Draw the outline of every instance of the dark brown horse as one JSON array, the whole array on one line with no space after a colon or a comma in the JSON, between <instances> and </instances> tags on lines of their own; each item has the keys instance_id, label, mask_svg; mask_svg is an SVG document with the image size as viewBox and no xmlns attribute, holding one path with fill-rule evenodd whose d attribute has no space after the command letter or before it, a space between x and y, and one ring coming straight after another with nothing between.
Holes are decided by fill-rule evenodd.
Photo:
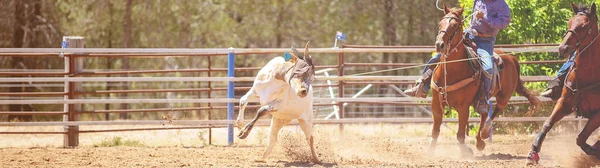
<instances>
[{"instance_id":1,"label":"dark brown horse","mask_svg":"<svg viewBox=\"0 0 600 168\"><path fill-rule=\"evenodd\" d=\"M600 86L600 66L596 66L600 60L600 40L595 40L598 36L598 18L596 14L596 5L594 4L590 7L580 7L571 2L574 15L569 21L568 29L559 47L559 55L567 57L574 52L576 53L574 68L567 76L562 92L561 97L558 99L551 115L545 122L542 130L535 139L532 145L532 149L527 158L527 164L533 164L539 161L539 154L543 141L553 125L564 117L576 110L578 117L580 115L589 119L584 128L578 136L576 142L585 153L589 155L594 155L598 158L598 150L585 143L589 137L600 125L600 115L596 115L600 108L600 89L596 86Z\"/></svg>"},{"instance_id":2,"label":"dark brown horse","mask_svg":"<svg viewBox=\"0 0 600 168\"><path fill-rule=\"evenodd\" d=\"M435 149L440 130L443 114L443 108L447 106L455 108L458 113L459 124L458 128L457 137L463 156L470 156L474 153L465 143L465 130L467 126L469 115L469 108L472 104L478 90L480 84L479 80L480 70L475 70L468 61L460 61L468 58L464 44L464 35L462 26L463 20L462 15L464 8L456 9L448 9L444 4L445 15L439 24L439 33L436 39L436 52L442 54L440 62L433 74L432 83L433 92L432 107L434 123L432 130L431 150ZM539 100L534 96L523 86L523 82L520 78L520 70L517 59L512 56L496 51L497 53L502 54L501 59L503 60L504 68L500 73L501 79L501 87L489 96L495 96L497 103L492 117L488 120L488 114L481 114L480 130L477 135L477 149L482 151L485 147L485 143L483 140L489 136L489 129L493 120L507 105L511 96L516 90L518 94L527 97L531 104L530 108L531 112L539 104Z\"/></svg>"}]
</instances>

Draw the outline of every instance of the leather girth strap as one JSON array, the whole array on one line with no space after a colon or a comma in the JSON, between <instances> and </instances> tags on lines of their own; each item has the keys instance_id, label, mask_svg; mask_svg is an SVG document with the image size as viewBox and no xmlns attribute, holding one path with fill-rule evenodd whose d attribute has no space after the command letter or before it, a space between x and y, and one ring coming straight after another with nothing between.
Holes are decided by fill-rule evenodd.
<instances>
[{"instance_id":1,"label":"leather girth strap","mask_svg":"<svg viewBox=\"0 0 600 168\"><path fill-rule=\"evenodd\" d=\"M432 81L431 84L432 89L433 89L441 93L447 93L458 90L459 89L465 86L479 78L480 72L481 71L476 71L474 75L468 78L466 78L458 82L451 85L445 87L441 87L436 84L436 82Z\"/></svg>"}]
</instances>

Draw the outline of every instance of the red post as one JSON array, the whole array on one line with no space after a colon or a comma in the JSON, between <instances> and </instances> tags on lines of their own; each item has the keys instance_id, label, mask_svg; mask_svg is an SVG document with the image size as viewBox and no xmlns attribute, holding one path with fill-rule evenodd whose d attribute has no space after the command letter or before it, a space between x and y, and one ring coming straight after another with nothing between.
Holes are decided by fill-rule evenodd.
<instances>
[{"instance_id":1,"label":"red post","mask_svg":"<svg viewBox=\"0 0 600 168\"><path fill-rule=\"evenodd\" d=\"M344 76L344 57L343 53L338 53L338 75L339 77ZM344 96L344 81L340 80L339 82L338 80L338 98L343 98ZM340 101L337 102L339 113L340 119L343 119L344 117L344 109L343 102L338 102ZM339 124L340 134L341 135L343 131L343 124Z\"/></svg>"},{"instance_id":2,"label":"red post","mask_svg":"<svg viewBox=\"0 0 600 168\"><path fill-rule=\"evenodd\" d=\"M209 55L207 58L208 65L207 66L208 70L207 73L208 77L211 77L211 60ZM209 133L208 144L211 145L212 145L212 128L210 126L212 125L209 125L209 129L208 127ZM212 82L208 81L208 97L209 99L211 98L212 88L211 83ZM211 120L212 104L210 103L208 103L208 107L210 108L208 111L208 120Z\"/></svg>"}]
</instances>

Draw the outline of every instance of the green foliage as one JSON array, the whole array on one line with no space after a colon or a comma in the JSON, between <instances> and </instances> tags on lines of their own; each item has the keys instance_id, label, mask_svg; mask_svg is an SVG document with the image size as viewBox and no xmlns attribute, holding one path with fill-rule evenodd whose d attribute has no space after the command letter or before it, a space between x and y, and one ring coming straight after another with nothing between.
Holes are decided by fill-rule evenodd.
<instances>
[{"instance_id":1,"label":"green foliage","mask_svg":"<svg viewBox=\"0 0 600 168\"><path fill-rule=\"evenodd\" d=\"M111 147L122 146L137 147L141 147L145 146L143 143L137 140L124 140L120 137L116 136L111 139L106 139L97 144L92 145L95 147Z\"/></svg>"}]
</instances>

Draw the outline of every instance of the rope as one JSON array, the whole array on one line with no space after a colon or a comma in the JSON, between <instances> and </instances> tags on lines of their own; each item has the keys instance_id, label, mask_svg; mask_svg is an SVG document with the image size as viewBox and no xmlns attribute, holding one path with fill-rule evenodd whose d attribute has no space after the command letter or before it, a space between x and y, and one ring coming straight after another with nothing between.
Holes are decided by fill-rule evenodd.
<instances>
[{"instance_id":1,"label":"rope","mask_svg":"<svg viewBox=\"0 0 600 168\"><path fill-rule=\"evenodd\" d=\"M441 11L444 11L444 9L440 8L439 5L439 0L436 0L436 8Z\"/></svg>"},{"instance_id":2,"label":"rope","mask_svg":"<svg viewBox=\"0 0 600 168\"><path fill-rule=\"evenodd\" d=\"M360 73L349 75L345 75L348 76L359 76L363 75L380 73L392 71L409 69L414 68L427 66L443 64L448 63L452 63L466 61L482 58L482 57L478 57L474 58L468 58L456 60L451 61L434 63L428 64L424 64L411 66L396 68L384 70L375 71ZM545 47L543 48L535 49L519 51L512 52L503 54L499 54L499 56L506 55L512 55L520 53L530 52L537 51L542 51L552 47ZM493 57L493 55L489 56L483 57L483 59L484 58L489 57Z\"/></svg>"}]
</instances>

